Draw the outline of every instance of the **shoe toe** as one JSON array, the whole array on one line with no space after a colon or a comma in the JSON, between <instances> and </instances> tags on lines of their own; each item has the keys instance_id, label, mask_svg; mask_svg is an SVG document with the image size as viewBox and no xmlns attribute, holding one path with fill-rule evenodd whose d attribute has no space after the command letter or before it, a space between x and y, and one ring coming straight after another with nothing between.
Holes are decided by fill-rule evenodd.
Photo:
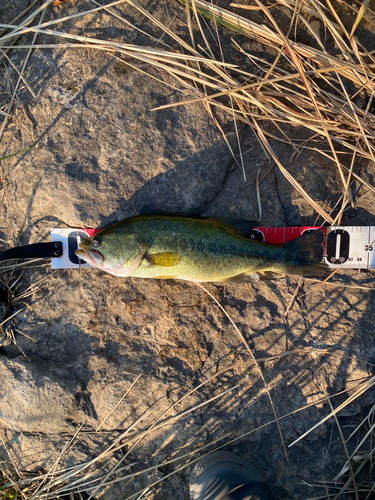
<instances>
[{"instance_id":1,"label":"shoe toe","mask_svg":"<svg viewBox=\"0 0 375 500\"><path fill-rule=\"evenodd\" d=\"M190 496L191 500L221 500L232 490L242 485L252 483L265 482L263 476L244 459L230 452L222 451L218 451L199 460L193 469L190 480Z\"/></svg>"}]
</instances>

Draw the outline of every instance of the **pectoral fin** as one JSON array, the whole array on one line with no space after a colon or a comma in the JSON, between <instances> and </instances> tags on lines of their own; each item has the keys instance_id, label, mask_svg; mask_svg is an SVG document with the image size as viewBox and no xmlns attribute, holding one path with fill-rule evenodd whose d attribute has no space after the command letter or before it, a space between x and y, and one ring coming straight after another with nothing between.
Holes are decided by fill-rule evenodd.
<instances>
[{"instance_id":1,"label":"pectoral fin","mask_svg":"<svg viewBox=\"0 0 375 500\"><path fill-rule=\"evenodd\" d=\"M166 253L150 254L145 256L145 258L148 262L149 267L151 266L155 266L172 267L178 265L181 260L181 255L177 253Z\"/></svg>"}]
</instances>

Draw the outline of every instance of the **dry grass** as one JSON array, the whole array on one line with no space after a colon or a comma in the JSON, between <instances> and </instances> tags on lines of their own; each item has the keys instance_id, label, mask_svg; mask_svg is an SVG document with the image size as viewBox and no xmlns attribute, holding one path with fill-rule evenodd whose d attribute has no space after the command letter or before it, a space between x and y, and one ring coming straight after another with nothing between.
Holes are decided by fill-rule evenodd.
<instances>
[{"instance_id":1,"label":"dry grass","mask_svg":"<svg viewBox=\"0 0 375 500\"><path fill-rule=\"evenodd\" d=\"M358 12L353 26L345 26L329 1L277 0L275 6L255 0L251 5L232 4L232 10L221 8L203 0L190 0L184 2L190 42L178 36L170 26L165 26L133 0L127 0L127 5L141 13L150 24L164 33L162 42L149 34L150 40L155 46L146 47L86 37L56 29L56 25L103 10L119 18L111 8L126 1L121 0L46 22L42 19L52 0L48 0L39 8L34 1L24 13L7 25L0 25L0 57L11 65L8 55L17 42L17 50L27 51L8 105L0 112L4 117L0 131L0 140L14 108L18 89L24 84L32 92L25 75L30 55L34 49L65 48L102 50L135 67L130 61L145 63L166 72L174 81L173 88L181 90L182 100L156 109L201 103L225 136L213 110L219 109L232 118L236 128L239 121L247 124L257 137L264 150L291 184L316 211L322 223L339 224L346 206L350 203L349 187L353 178L374 192L373 187L357 174L356 165L360 159L375 161L375 116L372 111L375 82L375 55L371 47L364 47L355 36L359 23L367 23L374 28L374 18L368 2L348 6ZM159 429L173 427L181 418L205 408L239 386L235 385L172 416L170 412L184 400L224 372L220 371L186 393L165 411L155 412L154 424L141 428L143 415L119 435L94 459L69 469L62 469L59 465L79 436L81 429L68 442L57 462L45 473L28 477L18 471L9 451L9 462L1 465L4 483L0 492L0 498L50 499L68 495L72 498L83 498L84 492L92 496L116 482L125 481L172 463L178 464L174 471L127 498L136 498L172 475L191 465L204 453L226 446L290 415L280 416L245 434L228 435L153 466L130 472L135 463L124 463L132 452L137 452L141 442ZM280 161L271 145L271 140L276 140L293 147L292 160L306 150L316 151L336 167L342 186L341 205L336 215L329 213L315 201ZM348 460L333 483L322 485L322 495L313 498L336 498L354 491L355 498L363 498L375 488L373 483L357 481L366 467L372 469L374 424L373 408L348 439L354 439L362 432L354 452L349 453L341 431ZM262 59L244 49L237 37L232 43L254 69L254 73L241 68L237 61L225 61L226 52L221 45L218 25L246 39L251 39L268 47L273 60ZM345 401L335 408L331 402L338 394L326 397L314 403L330 402L331 410L326 417L301 436L299 441L332 417L337 418L339 412L374 385L374 377L359 383ZM18 281L5 281L16 303L33 293L42 282L36 283L19 297L14 294ZM298 26L303 26L315 42L313 47L295 40ZM290 25L286 32L280 27L275 13L277 7L290 14ZM252 360L225 369L245 370L250 365L271 361L276 357L256 359L251 352ZM331 38L334 54L329 51L316 28L316 22L321 23ZM265 22L261 25L245 17L250 10L262 13ZM115 452L126 447L127 451L114 468L108 465ZM60 38L60 43L38 43L38 34ZM291 131L304 129L307 139L296 139ZM33 33L32 43L24 43L22 35ZM9 265L1 269L13 275L15 266ZM291 356L302 351L284 353L279 356ZM207 19L211 23L209 35L206 28ZM120 18L128 27L131 23L121 16ZM244 338L231 319L246 347ZM359 106L357 98L360 94L363 104ZM244 172L242 154L239 161ZM303 412L309 405L297 410ZM261 373L268 394L267 385Z\"/></svg>"},{"instance_id":2,"label":"dry grass","mask_svg":"<svg viewBox=\"0 0 375 500\"><path fill-rule=\"evenodd\" d=\"M370 189L375 189L352 171L346 176L346 158L374 160L375 116L370 112L375 86L375 56L358 42L354 34L350 35L334 13L319 1L298 5L294 1L278 0L278 4L292 13L292 21L286 37L268 8L257 0L256 8L264 13L268 25L256 23L240 15L202 0L189 2L198 30L194 34L190 13L187 17L191 40L189 44L170 29L162 24L133 0L128 0L128 4L140 12L158 29L162 29L174 48L169 50L105 41L55 30L53 25L104 9L111 13L110 7L123 2L117 2L44 23L37 16L43 16L44 8L37 9L21 26L10 25L8 32L2 35L0 42L3 51L8 51L16 38L32 31L35 35L32 45L18 45L18 49L70 47L121 53L125 64L132 58L163 70L173 77L185 98L180 102L163 106L158 109L201 102L212 115L212 109L219 108L238 121L245 123L251 127L269 156L274 160L285 177L327 223L340 222L341 215L335 220L315 201L280 162L269 141L276 139L292 146L294 150L293 159L306 149L317 151L337 166L343 189L343 207L348 201L348 186L352 177L363 183ZM222 50L215 56L220 43L217 32L210 32L216 38L214 47L210 45L202 27L200 15L213 20L215 26L220 24L246 37L256 40L276 51L275 59L272 63L248 53L236 42L238 49L257 69L256 74L243 70L233 61L225 61ZM331 55L325 48L325 41L319 38L313 24L314 19L322 22L332 36L340 55ZM304 25L320 48L315 48L293 40L292 35L298 25ZM34 42L37 33L60 37L64 43L39 45ZM288 135L285 125L306 130L310 137L303 140ZM15 95L27 62L27 57L7 112L11 112ZM355 98L360 93L368 103L362 107L356 105ZM197 50L199 42L194 39L201 36L205 45L201 51ZM351 96L347 88L354 84L355 90ZM273 124L273 130L266 129L265 124ZM2 130L8 120L5 116Z\"/></svg>"},{"instance_id":3,"label":"dry grass","mask_svg":"<svg viewBox=\"0 0 375 500\"><path fill-rule=\"evenodd\" d=\"M271 420L245 433L237 432L223 435L219 438L205 443L186 452L176 450L176 456L168 460L163 460L152 466L143 466L143 453L139 452L137 460L130 460L136 454L141 443L147 436L151 440L154 432L162 428L166 430L175 428L179 421L189 415L203 414L207 406L220 404L221 397L238 388L238 384L220 392L215 396L208 399L203 394L201 403L189 405L189 397L200 392L202 388L213 381L220 383L221 376L234 370L238 373L245 375L248 368L255 364L272 362L283 357L298 356L308 356L313 352L322 356L328 354L328 350L295 349L278 355L255 359L229 366L213 375L205 378L198 386L186 392L166 410L159 411L157 404L136 420L123 432L113 432L116 436L109 445L104 445L102 451L89 461L67 468L61 467L60 463L67 457L74 444L79 437L83 426L79 427L76 432L66 443L58 458L48 471L32 474L20 472L13 460L11 451L6 448L9 456L9 461L1 463L0 470L3 476L0 493L5 499L20 498L29 500L61 498L65 494L74 499L85 498L95 498L95 494L104 491L110 486L116 483L124 483L137 477L149 474L171 464L175 464L175 470L129 496L125 500L137 498L170 477L191 466L198 460L207 454L232 444L271 425L275 425L276 420ZM325 420L336 414L357 397L373 386L375 378L372 377L361 382L354 388L329 396L325 396L312 403L279 417L279 421L312 407L327 403L331 406L332 410L324 421L316 425L322 425ZM373 407L367 417L352 434L349 439L356 435L362 426L367 426L365 434L349 458L354 463L362 462L355 472L341 487L341 492L347 492L364 466L372 458L373 448L364 457L362 449L367 440L373 436ZM342 404L334 410L331 403L346 392L352 392ZM115 453L122 449L127 450L122 459L113 467L110 462ZM349 460L336 479L336 489L341 477L345 475L349 467ZM142 421L153 415L153 423L142 428ZM182 411L174 412L184 400L188 407ZM129 389L130 392L139 378L138 376ZM133 472L133 467L139 470Z\"/></svg>"}]
</instances>

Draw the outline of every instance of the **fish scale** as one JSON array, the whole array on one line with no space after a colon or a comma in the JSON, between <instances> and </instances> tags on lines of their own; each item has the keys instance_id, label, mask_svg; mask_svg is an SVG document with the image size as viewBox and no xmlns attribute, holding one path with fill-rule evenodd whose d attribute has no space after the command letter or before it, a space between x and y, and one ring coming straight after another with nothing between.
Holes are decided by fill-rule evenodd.
<instances>
[{"instance_id":1,"label":"fish scale","mask_svg":"<svg viewBox=\"0 0 375 500\"><path fill-rule=\"evenodd\" d=\"M82 242L76 252L79 257L98 268L115 275L145 278L172 278L203 282L213 281L220 282L244 282L253 280L253 272L270 270L283 273L298 274L302 273L321 272L321 266L317 266L323 255L322 243L324 239L323 233L307 234L283 246L268 245L247 237L237 226L243 229L246 225L253 227L252 223L233 219L195 218L184 216L171 216L151 215L133 217L117 223Z\"/></svg>"},{"instance_id":2,"label":"fish scale","mask_svg":"<svg viewBox=\"0 0 375 500\"><path fill-rule=\"evenodd\" d=\"M183 217L166 218L165 217L135 217L126 221L126 227L139 236L141 240L145 242L151 255L167 252L182 254L184 259L175 266L168 267L155 265L150 267L148 261L144 260L132 276L146 278L165 277L185 279L192 281L218 281L229 278L254 269L273 267L283 261L282 256L286 253L284 248L274 247L251 241L230 228L209 219L191 219Z\"/></svg>"}]
</instances>

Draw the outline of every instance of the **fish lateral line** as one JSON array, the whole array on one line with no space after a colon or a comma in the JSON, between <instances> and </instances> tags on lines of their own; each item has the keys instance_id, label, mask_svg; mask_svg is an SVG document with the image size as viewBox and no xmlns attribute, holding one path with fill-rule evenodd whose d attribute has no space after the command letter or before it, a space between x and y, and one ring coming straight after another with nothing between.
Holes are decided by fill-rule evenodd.
<instances>
[{"instance_id":1,"label":"fish lateral line","mask_svg":"<svg viewBox=\"0 0 375 500\"><path fill-rule=\"evenodd\" d=\"M308 274L322 274L316 265L323 257L323 243L325 236L320 230L307 233L284 245L271 245L248 236L244 231L254 231L255 222L231 218L197 218L186 216L147 215L134 217L120 221L81 242L77 254L87 262L95 261L96 267L111 274L144 278L165 278L199 282L221 282L244 283L258 280L254 275L257 271L272 270L279 273L302 274L304 268Z\"/></svg>"}]
</instances>

